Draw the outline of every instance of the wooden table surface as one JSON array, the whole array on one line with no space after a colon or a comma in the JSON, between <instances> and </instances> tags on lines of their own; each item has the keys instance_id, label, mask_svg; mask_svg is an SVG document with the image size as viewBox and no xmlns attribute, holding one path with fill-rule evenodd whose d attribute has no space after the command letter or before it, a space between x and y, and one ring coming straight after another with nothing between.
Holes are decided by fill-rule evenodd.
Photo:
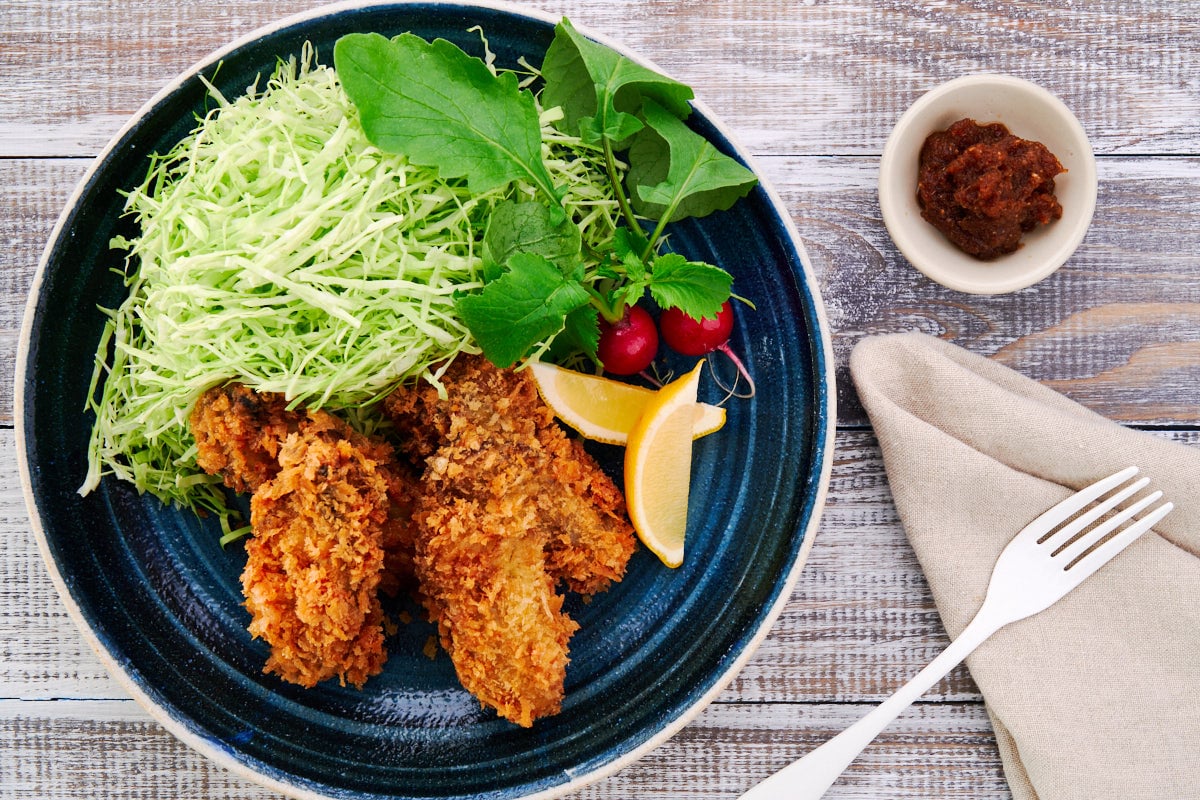
<instances>
[{"instance_id":1,"label":"wooden table surface","mask_svg":"<svg viewBox=\"0 0 1200 800\"><path fill-rule=\"evenodd\" d=\"M838 424L832 484L819 533L793 596L762 648L716 701L677 736L633 766L574 795L580 798L732 798L863 714L934 656L948 641L893 507L876 443L844 369L850 349L866 334L914 329L941 336L1028 374L1113 420L1197 444L1200 415L1200 4L1173 0L1002 2L998 0L541 0L528 4L624 42L683 81L732 128L782 195L809 252L826 304L838 363ZM0 798L266 798L274 795L211 764L166 733L111 679L82 641L53 589L32 537L18 481L12 379L26 294L51 228L80 176L118 128L169 79L216 48L262 25L318 4L307 0L6 0L0 7L0 617ZM922 93L946 80L983 70L1028 77L1060 96L1082 121L1098 157L1100 188L1094 222L1078 252L1051 278L1017 294L986 298L955 293L923 279L896 251L881 221L875 188L880 151L897 117ZM888 729L830 792L832 798L1008 798L994 737L977 688L961 667Z\"/></svg>"}]
</instances>

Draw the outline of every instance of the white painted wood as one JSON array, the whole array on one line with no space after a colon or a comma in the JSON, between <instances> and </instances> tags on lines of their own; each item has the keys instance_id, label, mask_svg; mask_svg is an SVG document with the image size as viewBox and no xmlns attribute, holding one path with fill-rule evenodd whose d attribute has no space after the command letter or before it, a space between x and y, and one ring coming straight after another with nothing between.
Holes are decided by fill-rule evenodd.
<instances>
[{"instance_id":1,"label":"white painted wood","mask_svg":"<svg viewBox=\"0 0 1200 800\"><path fill-rule=\"evenodd\" d=\"M1083 245L1059 272L1039 284L1014 295L979 297L952 292L919 275L897 252L880 220L876 195L877 159L865 157L787 157L758 158L763 175L779 190L812 259L824 298L838 362L839 422L856 425L866 423L845 369L850 349L865 334L916 329L955 341L1041 380L1108 417L1132 424L1200 424L1200 285L1200 157L1116 157L1101 161L1101 194L1096 216ZM12 421L12 380L18 331L34 269L63 204L90 163L83 159L0 159L0 283L0 425Z\"/></svg>"},{"instance_id":2,"label":"white painted wood","mask_svg":"<svg viewBox=\"0 0 1200 800\"><path fill-rule=\"evenodd\" d=\"M711 709L659 751L607 781L578 793L580 797L732 797L855 719L932 659L948 641L892 506L878 450L869 431L843 431L839 436L829 504L811 555L789 604L758 652ZM200 758L167 734L122 693L82 642L53 590L32 540L11 465L14 459L12 432L0 431L0 608L0 733L0 772L28 782L15 797L82 797L113 781L129 787L130 796L164 798L196 796L197 786L209 787L207 797L267 797ZM830 797L1005 797L992 735L977 691L964 668L959 668L889 729L853 766ZM1200 444L1200 431L1160 433L1191 446ZM661 783L663 773L688 779Z\"/></svg>"},{"instance_id":3,"label":"white painted wood","mask_svg":"<svg viewBox=\"0 0 1200 800\"><path fill-rule=\"evenodd\" d=\"M133 701L23 702L0 699L0 742L12 742L0 750L0 786L10 800L91 800L95 798L233 798L255 800L278 797L208 762L162 730ZM690 726L637 764L569 796L575 800L629 797L698 800L732 799L768 774L855 720L866 708L858 705L769 705L713 704ZM911 709L869 748L827 795L832 800L940 797L1003 800L1010 797L1000 772L990 726L982 707L974 704L924 704Z\"/></svg>"},{"instance_id":4,"label":"white painted wood","mask_svg":"<svg viewBox=\"0 0 1200 800\"><path fill-rule=\"evenodd\" d=\"M946 642L919 568L892 508L877 449L869 432L842 432L836 445L839 456L833 479L835 492L794 597L758 654L722 696L731 701L770 702L848 702L879 699L928 661ZM15 446L12 432L0 430L0 583L0 635L6 656L0 664L0 696L25 700L118 698L126 696L82 641L51 584L30 530L15 471ZM978 699L978 693L962 671L930 696L954 701Z\"/></svg>"},{"instance_id":5,"label":"white painted wood","mask_svg":"<svg viewBox=\"0 0 1200 800\"><path fill-rule=\"evenodd\" d=\"M851 702L880 700L941 650L948 642L922 576L893 508L877 446L868 431L843 431L838 435L829 502L811 553L791 600L765 642L721 698L730 702ZM0 697L25 700L121 698L126 696L106 673L79 636L57 596L32 537L15 470L15 448L12 432L0 430L0 634L4 656L0 664ZM926 700L977 701L979 694L965 671L960 669L927 696ZM1200 432L1165 432L1175 440L1195 444Z\"/></svg>"},{"instance_id":6,"label":"white painted wood","mask_svg":"<svg viewBox=\"0 0 1200 800\"><path fill-rule=\"evenodd\" d=\"M578 24L618 40L695 88L698 96L731 124L754 152L780 154L878 153L895 118L921 93L950 78L978 71L1006 72L1030 78L1067 99L1100 153L1194 153L1194 122L1200 110L1194 53L1200 50L1195 10L1189 3L1105 1L1047 4L1034 0L982 0L968 4L918 0L711 0L705 3L664 0L540 0L516 4L571 18ZM228 0L218 3L188 0L163 7L124 0L10 0L0 7L0 84L8 89L0 98L0 155L93 155L129 115L172 78L210 52L264 24L322 4L308 0Z\"/></svg>"}]
</instances>

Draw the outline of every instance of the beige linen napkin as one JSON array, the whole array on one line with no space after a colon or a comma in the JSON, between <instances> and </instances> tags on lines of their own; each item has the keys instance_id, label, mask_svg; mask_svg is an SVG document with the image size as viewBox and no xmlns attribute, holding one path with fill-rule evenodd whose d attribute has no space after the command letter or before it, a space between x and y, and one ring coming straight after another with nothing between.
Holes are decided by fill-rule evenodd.
<instances>
[{"instance_id":1,"label":"beige linen napkin","mask_svg":"<svg viewBox=\"0 0 1200 800\"><path fill-rule=\"evenodd\" d=\"M1006 367L927 335L900 334L866 338L853 351L850 371L879 440L897 510L931 588L939 612L950 637L958 636L981 604L994 562L1009 539L1030 520L1077 489L1131 464L1136 465L1177 505L1175 511L1072 593L1045 612L1002 629L966 660L995 725L1006 774L1016 800L1180 800L1200 798L1200 449L1119 426Z\"/></svg>"}]
</instances>

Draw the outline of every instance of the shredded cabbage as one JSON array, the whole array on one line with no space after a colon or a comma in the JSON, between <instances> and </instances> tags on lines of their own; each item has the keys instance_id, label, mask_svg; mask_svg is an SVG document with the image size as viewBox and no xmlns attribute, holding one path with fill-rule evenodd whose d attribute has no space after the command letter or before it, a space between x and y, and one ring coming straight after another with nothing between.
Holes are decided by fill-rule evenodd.
<instances>
[{"instance_id":1,"label":"shredded cabbage","mask_svg":"<svg viewBox=\"0 0 1200 800\"><path fill-rule=\"evenodd\" d=\"M236 379L259 391L283 393L292 403L360 411L402 382L423 377L436 383L438 366L460 352L479 352L453 308L454 292L479 287L479 246L490 210L507 197L532 194L532 188L518 185L475 196L467 192L464 181L442 181L432 169L410 165L402 156L383 153L369 143L332 68L318 64L307 46L300 58L280 63L262 91L255 86L231 103L210 87L216 107L169 153L154 156L144 182L127 195L126 209L141 229L135 238L114 237L112 247L126 251L128 298L118 309L108 310L87 405L95 414L84 495L109 473L169 502L219 513L228 535L229 514L219 480L200 471L187 419L196 398L213 384ZM545 163L557 185L566 188L564 203L592 248L611 240L617 207L593 149L552 129L557 109L543 113Z\"/></svg>"}]
</instances>

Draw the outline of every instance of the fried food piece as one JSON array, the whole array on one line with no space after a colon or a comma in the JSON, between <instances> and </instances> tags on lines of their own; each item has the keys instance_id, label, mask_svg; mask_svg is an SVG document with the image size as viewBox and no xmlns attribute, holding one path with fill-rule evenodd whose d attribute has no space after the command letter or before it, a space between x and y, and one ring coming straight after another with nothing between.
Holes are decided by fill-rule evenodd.
<instances>
[{"instance_id":1,"label":"fried food piece","mask_svg":"<svg viewBox=\"0 0 1200 800\"><path fill-rule=\"evenodd\" d=\"M207 473L221 475L226 486L238 492L252 492L279 473L279 449L290 434L301 432L319 433L328 440L346 439L372 459L386 482L390 502L388 518L383 527L383 544L385 560L382 590L392 596L414 582L412 560L414 537L411 516L417 489L417 476L413 470L397 461L390 445L382 440L361 435L340 419L323 410L288 409L283 395L257 392L238 382L211 387L197 401L190 415L191 428L198 447L197 462Z\"/></svg>"},{"instance_id":2,"label":"fried food piece","mask_svg":"<svg viewBox=\"0 0 1200 800\"><path fill-rule=\"evenodd\" d=\"M520 475L513 475L510 490L520 490L536 500L539 510L539 524L546 529L549 571L557 579L565 581L571 590L588 595L607 589L610 584L621 579L636 544L621 492L576 439L570 439L554 419L553 412L541 399L529 373L498 369L482 357L459 357L442 376L447 398L440 398L435 387L427 385L396 390L384 402L400 436L399 450L415 465L424 465L431 455L450 442L484 446L491 436L517 437L517 446L531 448L530 467Z\"/></svg>"},{"instance_id":3,"label":"fried food piece","mask_svg":"<svg viewBox=\"0 0 1200 800\"><path fill-rule=\"evenodd\" d=\"M384 553L384 567L380 585L381 590L389 596L395 596L402 591L415 588L416 579L414 566L415 526L413 519L414 506L418 492L417 477L404 465L397 463L390 447L381 441L372 443L381 450L365 449L366 453L376 460L376 469L384 480L388 499L388 516L383 525L381 543Z\"/></svg>"},{"instance_id":4,"label":"fried food piece","mask_svg":"<svg viewBox=\"0 0 1200 800\"><path fill-rule=\"evenodd\" d=\"M569 638L579 626L562 611L563 598L554 590L560 579L576 590L592 593L621 578L635 543L619 491L577 442L567 439L526 374L497 369L482 358L461 358L445 374L446 400L431 386L396 391L384 403L402 436L401 447L412 461L426 464L414 518L417 524L416 570L425 604L465 688L504 717L524 727L561 709Z\"/></svg>"},{"instance_id":5,"label":"fried food piece","mask_svg":"<svg viewBox=\"0 0 1200 800\"><path fill-rule=\"evenodd\" d=\"M200 467L210 474L219 474L228 487L239 493L252 492L278 472L279 466L277 458L280 446L289 433L296 431L305 416L303 412L288 411L282 396L274 394L260 394L241 384L234 383L210 388L197 400L190 415L190 425L198 446L197 460Z\"/></svg>"},{"instance_id":6,"label":"fried food piece","mask_svg":"<svg viewBox=\"0 0 1200 800\"><path fill-rule=\"evenodd\" d=\"M330 677L360 687L369 676L380 673L387 656L383 648L383 615L378 593L383 567L382 529L388 518L387 484L375 460L344 437L325 438L317 425L289 435L278 450L279 474L259 486L251 499L251 521L254 534L246 546L248 559L241 578L248 611L252 614L250 633L267 641L272 649L264 671L275 673L286 680L309 688Z\"/></svg>"},{"instance_id":7,"label":"fried food piece","mask_svg":"<svg viewBox=\"0 0 1200 800\"><path fill-rule=\"evenodd\" d=\"M413 582L413 510L417 480L410 470L396 461L390 444L359 434L334 415L318 410L289 410L282 396L255 392L240 384L230 384L205 391L189 418L198 446L198 461L204 470L221 475L226 485L238 491L251 491L251 537L246 544L247 562L241 578L253 636L265 639L272 649L265 670L306 688L331 677L356 686L381 670L386 657L383 647L383 613L377 592L395 593Z\"/></svg>"},{"instance_id":8,"label":"fried food piece","mask_svg":"<svg viewBox=\"0 0 1200 800\"><path fill-rule=\"evenodd\" d=\"M629 559L635 548L635 536L627 517L624 497L608 475L604 473L577 440L569 438L556 426L539 437L550 456L544 488L537 493L538 510L551 535L547 550L548 568L553 576L565 582L572 591L585 595L597 594L622 579Z\"/></svg>"},{"instance_id":9,"label":"fried food piece","mask_svg":"<svg viewBox=\"0 0 1200 800\"><path fill-rule=\"evenodd\" d=\"M524 498L450 499L443 504L433 497L419 513L423 534L418 539L417 569L432 621L438 625L440 641L453 662L461 684L485 705L519 726L530 727L535 719L556 713L561 709L569 639L579 626L562 611L563 597L557 594L545 563L545 540L536 524L536 508ZM453 472L455 463L446 460L443 464Z\"/></svg>"}]
</instances>

